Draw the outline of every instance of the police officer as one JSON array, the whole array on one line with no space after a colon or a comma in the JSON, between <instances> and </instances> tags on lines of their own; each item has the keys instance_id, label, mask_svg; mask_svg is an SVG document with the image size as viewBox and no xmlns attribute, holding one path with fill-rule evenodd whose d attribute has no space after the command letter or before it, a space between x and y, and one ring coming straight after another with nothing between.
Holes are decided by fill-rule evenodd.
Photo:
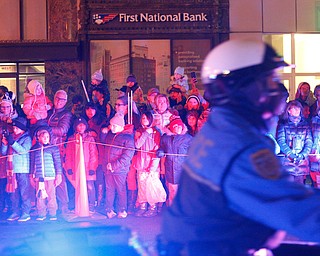
<instances>
[{"instance_id":1,"label":"police officer","mask_svg":"<svg viewBox=\"0 0 320 256\"><path fill-rule=\"evenodd\" d=\"M189 156L183 166L184 170L180 180L180 187L173 204L164 215L162 229L167 255L179 255L183 252L187 255L217 255L221 256L240 255L249 255L261 248L273 248L279 245L287 232L308 241L320 242L320 192L289 181L288 174L283 171L278 160L274 154L274 146L264 134L270 129L270 125L275 125L274 119L283 109L288 95L277 74L277 68L288 66L271 47L261 41L231 40L223 43L212 50L205 59L202 69L202 81L206 86L205 97L214 107L207 122L195 138L189 151Z\"/></svg>"}]
</instances>

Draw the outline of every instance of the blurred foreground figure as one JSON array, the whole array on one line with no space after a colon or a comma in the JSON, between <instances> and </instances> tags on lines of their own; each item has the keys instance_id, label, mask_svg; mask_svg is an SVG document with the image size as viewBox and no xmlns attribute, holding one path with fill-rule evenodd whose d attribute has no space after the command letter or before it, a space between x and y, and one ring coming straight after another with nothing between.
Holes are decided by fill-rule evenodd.
<instances>
[{"instance_id":1,"label":"blurred foreground figure","mask_svg":"<svg viewBox=\"0 0 320 256\"><path fill-rule=\"evenodd\" d=\"M274 144L264 135L277 121L277 117L283 110L288 93L280 82L276 70L281 67L288 66L271 47L262 42L237 40L232 40L223 43L211 51L205 60L202 69L202 80L206 87L205 98L214 106L209 119L194 139L189 151L189 156L184 164L177 196L163 218L163 249L167 255L216 255L220 256L241 255L251 255L261 248L276 248L287 233L308 241L320 242L320 192L289 181L287 173L283 171L277 158L274 154Z\"/></svg>"}]
</instances>

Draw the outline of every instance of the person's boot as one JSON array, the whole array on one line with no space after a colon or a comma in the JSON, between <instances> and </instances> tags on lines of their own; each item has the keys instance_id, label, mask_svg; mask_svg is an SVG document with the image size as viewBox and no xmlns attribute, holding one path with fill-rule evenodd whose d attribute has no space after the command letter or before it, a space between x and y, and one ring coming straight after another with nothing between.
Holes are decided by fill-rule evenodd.
<instances>
[{"instance_id":1,"label":"person's boot","mask_svg":"<svg viewBox=\"0 0 320 256\"><path fill-rule=\"evenodd\" d=\"M139 206L138 210L135 212L135 216L138 217L142 217L143 215L147 210L147 203L141 203Z\"/></svg>"},{"instance_id":2,"label":"person's boot","mask_svg":"<svg viewBox=\"0 0 320 256\"><path fill-rule=\"evenodd\" d=\"M128 206L127 213L129 214L133 214L134 212L135 205L137 196L137 190L128 190Z\"/></svg>"},{"instance_id":3,"label":"person's boot","mask_svg":"<svg viewBox=\"0 0 320 256\"><path fill-rule=\"evenodd\" d=\"M103 199L103 186L104 185L100 184L98 186L98 191L97 202L97 206L100 207Z\"/></svg>"}]
</instances>

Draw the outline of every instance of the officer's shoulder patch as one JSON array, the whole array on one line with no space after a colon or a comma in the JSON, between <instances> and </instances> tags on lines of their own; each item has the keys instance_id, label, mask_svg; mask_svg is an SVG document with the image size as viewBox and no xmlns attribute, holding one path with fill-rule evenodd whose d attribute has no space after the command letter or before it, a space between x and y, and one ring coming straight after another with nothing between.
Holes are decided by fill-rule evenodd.
<instances>
[{"instance_id":1,"label":"officer's shoulder patch","mask_svg":"<svg viewBox=\"0 0 320 256\"><path fill-rule=\"evenodd\" d=\"M275 156L270 150L266 149L263 149L258 151L251 155L250 154L250 158L254 168L261 177L268 179L275 179L279 178L281 172L281 168L277 158Z\"/></svg>"}]
</instances>

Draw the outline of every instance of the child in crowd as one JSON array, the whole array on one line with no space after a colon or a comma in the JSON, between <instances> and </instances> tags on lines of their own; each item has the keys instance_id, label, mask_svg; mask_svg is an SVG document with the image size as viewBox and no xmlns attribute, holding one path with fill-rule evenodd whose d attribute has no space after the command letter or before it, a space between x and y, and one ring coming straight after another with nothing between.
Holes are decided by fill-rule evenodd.
<instances>
[{"instance_id":1,"label":"child in crowd","mask_svg":"<svg viewBox=\"0 0 320 256\"><path fill-rule=\"evenodd\" d=\"M98 153L97 146L94 139L87 130L88 128L88 123L84 118L80 118L75 121L73 126L75 132L69 139L69 141L73 141L77 139L78 136L82 136L85 166L87 187L88 194L89 208L90 213L94 213L95 209L96 194L95 189L96 174L96 170L98 166ZM66 155L65 168L67 171L67 175L71 183L75 186L75 182L77 173L77 163L80 159L75 159L76 146L76 142L72 142L67 144L66 149ZM75 187L76 193L80 188Z\"/></svg>"},{"instance_id":2,"label":"child in crowd","mask_svg":"<svg viewBox=\"0 0 320 256\"><path fill-rule=\"evenodd\" d=\"M141 117L141 125L142 127L137 130L135 134L135 145L138 150L136 155L135 168L137 169L138 191L138 197L137 201L139 205L139 209L134 215L140 217L142 216L147 217L152 217L157 215L157 209L156 204L149 204L149 208L147 212L147 208L146 183L150 173L156 173L159 177L159 161L160 159L156 157L156 152L159 148L161 135L159 131L153 126L153 117L152 112L148 111L143 113Z\"/></svg>"},{"instance_id":3,"label":"child in crowd","mask_svg":"<svg viewBox=\"0 0 320 256\"><path fill-rule=\"evenodd\" d=\"M161 139L160 148L163 152L168 154L161 159L161 172L165 172L166 185L168 189L169 193L167 204L170 206L176 194L178 188L179 180L182 170L182 164L186 157L191 141L193 137L188 134L184 130L185 125L180 118L176 116L172 116L170 119L170 123L168 127L173 135L163 135Z\"/></svg>"},{"instance_id":4,"label":"child in crowd","mask_svg":"<svg viewBox=\"0 0 320 256\"><path fill-rule=\"evenodd\" d=\"M184 93L188 92L189 88L188 82L188 78L187 75L184 74L184 68L179 66L175 68L174 74L171 78L170 84L173 85L179 86L179 89L180 87L182 93Z\"/></svg>"},{"instance_id":5,"label":"child in crowd","mask_svg":"<svg viewBox=\"0 0 320 256\"><path fill-rule=\"evenodd\" d=\"M48 211L50 220L56 220L57 203L56 196L56 187L61 183L62 177L62 168L59 147L50 144L50 134L48 128L44 127L40 127L36 134L37 143L32 147L30 163L31 174L34 174L35 185L37 193L37 206L38 216L36 220L41 221L45 220Z\"/></svg>"},{"instance_id":6,"label":"child in crowd","mask_svg":"<svg viewBox=\"0 0 320 256\"><path fill-rule=\"evenodd\" d=\"M117 113L110 121L110 130L107 134L105 141L106 145L105 150L106 171L105 175L106 189L106 205L107 217L110 219L117 215L114 211L114 204L115 194L117 191L118 199L117 204L118 218L127 218L127 200L126 181L134 151L134 139L132 135L132 130L124 130L125 124L124 117L121 113Z\"/></svg>"},{"instance_id":7,"label":"child in crowd","mask_svg":"<svg viewBox=\"0 0 320 256\"><path fill-rule=\"evenodd\" d=\"M47 111L51 109L53 106L52 102L49 99L45 94L45 92L42 86L39 81L35 80L31 80L28 84L27 87L27 91L24 95L23 110L26 115L27 119L31 120L30 121L31 126L32 125L36 124L39 120L43 120L47 118Z\"/></svg>"},{"instance_id":8,"label":"child in crowd","mask_svg":"<svg viewBox=\"0 0 320 256\"><path fill-rule=\"evenodd\" d=\"M9 98L3 98L0 102L0 121L7 123L11 123L13 119L18 117L18 115L16 111L13 107L12 100Z\"/></svg>"},{"instance_id":9,"label":"child in crowd","mask_svg":"<svg viewBox=\"0 0 320 256\"><path fill-rule=\"evenodd\" d=\"M2 155L8 155L7 166L7 186L6 190L10 193L10 197L12 204L12 214L8 217L7 221L13 221L18 219L19 222L24 222L30 220L31 199L30 194L30 154L29 152L32 145L32 140L27 130L27 120L22 117L18 117L12 121L13 129L13 134L9 133L5 133L2 139L2 147L1 145ZM20 207L20 200L21 202L21 208L22 212L21 216L19 215Z\"/></svg>"}]
</instances>

